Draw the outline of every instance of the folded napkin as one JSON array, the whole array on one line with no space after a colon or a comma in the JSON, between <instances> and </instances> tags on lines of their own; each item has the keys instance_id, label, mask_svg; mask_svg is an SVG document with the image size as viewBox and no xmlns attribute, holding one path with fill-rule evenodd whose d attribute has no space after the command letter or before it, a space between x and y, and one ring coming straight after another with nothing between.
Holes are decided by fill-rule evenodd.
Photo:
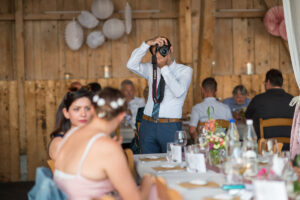
<instances>
[{"instance_id":1,"label":"folded napkin","mask_svg":"<svg viewBox=\"0 0 300 200\"><path fill-rule=\"evenodd\" d=\"M166 161L168 160L164 157L160 157L156 158L144 157L146 158L140 158L140 160L144 162L159 161Z\"/></svg>"},{"instance_id":2,"label":"folded napkin","mask_svg":"<svg viewBox=\"0 0 300 200\"><path fill-rule=\"evenodd\" d=\"M184 170L187 168L183 168L179 166L169 167L164 167L160 166L158 167L151 167L156 171L163 171L178 170Z\"/></svg>"},{"instance_id":3,"label":"folded napkin","mask_svg":"<svg viewBox=\"0 0 300 200\"><path fill-rule=\"evenodd\" d=\"M179 184L181 187L188 188L197 188L206 187L219 188L220 186L220 185L214 182L210 181L205 184L203 186L202 184L200 185L201 184L196 184L189 182L183 182Z\"/></svg>"}]
</instances>

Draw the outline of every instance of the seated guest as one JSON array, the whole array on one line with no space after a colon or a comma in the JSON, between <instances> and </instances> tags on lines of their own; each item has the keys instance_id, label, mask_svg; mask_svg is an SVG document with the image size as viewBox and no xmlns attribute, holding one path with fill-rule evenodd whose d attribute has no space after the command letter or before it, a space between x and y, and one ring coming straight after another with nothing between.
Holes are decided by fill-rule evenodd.
<instances>
[{"instance_id":1,"label":"seated guest","mask_svg":"<svg viewBox=\"0 0 300 200\"><path fill-rule=\"evenodd\" d=\"M92 83L88 83L87 86L88 88L93 94L98 92L101 91L101 85L97 82L90 82Z\"/></svg>"},{"instance_id":2,"label":"seated guest","mask_svg":"<svg viewBox=\"0 0 300 200\"><path fill-rule=\"evenodd\" d=\"M229 106L233 115L233 117L237 120L241 119L244 116L241 116L241 111L245 111L251 100L252 99L247 98L248 93L246 88L242 85L237 85L234 89L232 93L233 95L233 97L225 99L223 102L225 104Z\"/></svg>"},{"instance_id":3,"label":"seated guest","mask_svg":"<svg viewBox=\"0 0 300 200\"><path fill-rule=\"evenodd\" d=\"M197 137L197 133L196 129L199 121L202 122L206 122L209 118L207 111L209 107L213 107L213 110L210 115L214 119L218 119L229 120L233 117L232 116L230 109L228 106L220 102L215 98L217 89L217 83L214 78L210 77L203 80L201 90L202 98L204 98L202 103L196 104L194 107L193 105L189 129L189 132L192 137L195 138Z\"/></svg>"},{"instance_id":4,"label":"seated guest","mask_svg":"<svg viewBox=\"0 0 300 200\"><path fill-rule=\"evenodd\" d=\"M282 89L283 81L282 73L276 69L271 69L266 73L265 82L265 86L266 92L255 96L251 101L246 110L245 115L246 119L253 119L254 123L254 127L258 137L259 139L260 137L259 118L267 119L270 118L293 118L294 111L294 107L290 107L289 104L293 97L293 96L287 93ZM291 127L268 127L264 129L264 138L279 137L290 137ZM289 149L288 145L284 145L283 150Z\"/></svg>"},{"instance_id":5,"label":"seated guest","mask_svg":"<svg viewBox=\"0 0 300 200\"><path fill-rule=\"evenodd\" d=\"M77 91L67 92L62 101L60 108L57 112L57 123L55 129L51 134L51 140L49 144L49 155L51 159L55 159L56 150L58 146L62 140L62 138L67 131L72 128L81 126L85 124L90 121L94 113L92 109L91 95L90 91L85 88L82 88Z\"/></svg>"},{"instance_id":6,"label":"seated guest","mask_svg":"<svg viewBox=\"0 0 300 200\"><path fill-rule=\"evenodd\" d=\"M135 183L128 166L126 158L122 149L118 142L110 138L110 134L114 131L123 119L127 108L126 100L120 91L112 88L105 88L99 93L93 96L93 102L94 108L96 113L90 122L84 126L75 128L71 130L67 133L58 149L55 165L54 180L59 188L67 195L69 200L80 199L98 199L116 190L122 199L147 199L149 194L152 180L150 176L144 179L139 190Z\"/></svg>"},{"instance_id":7,"label":"seated guest","mask_svg":"<svg viewBox=\"0 0 300 200\"><path fill-rule=\"evenodd\" d=\"M135 88L133 82L127 79L127 80L122 81L121 86L121 90L126 99L128 103L128 108L125 119L133 129L136 129L135 122L136 124L136 117L138 109L138 108L146 106L145 105L145 100L142 98L135 97Z\"/></svg>"}]
</instances>

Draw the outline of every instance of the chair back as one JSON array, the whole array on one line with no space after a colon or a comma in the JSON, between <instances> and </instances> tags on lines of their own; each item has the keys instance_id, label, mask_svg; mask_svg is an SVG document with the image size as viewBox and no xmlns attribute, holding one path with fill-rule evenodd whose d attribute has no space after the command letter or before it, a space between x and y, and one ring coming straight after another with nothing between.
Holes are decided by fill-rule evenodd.
<instances>
[{"instance_id":1,"label":"chair back","mask_svg":"<svg viewBox=\"0 0 300 200\"><path fill-rule=\"evenodd\" d=\"M260 136L261 138L265 138L264 135L264 128L269 127L286 126L292 126L293 120L292 118L274 118L264 119L260 118L259 120L260 132ZM280 143L285 143L289 144L290 142L290 138L288 137L271 137L275 139Z\"/></svg>"},{"instance_id":2,"label":"chair back","mask_svg":"<svg viewBox=\"0 0 300 200\"><path fill-rule=\"evenodd\" d=\"M49 167L50 168L52 173L54 173L55 165L54 160L50 159L46 161L48 162L47 163Z\"/></svg>"},{"instance_id":3,"label":"chair back","mask_svg":"<svg viewBox=\"0 0 300 200\"><path fill-rule=\"evenodd\" d=\"M155 179L155 183L157 188L157 192L159 199L166 200L181 200L183 199L179 193L179 192L173 189L168 188L168 187L165 180L161 177L156 177Z\"/></svg>"},{"instance_id":4,"label":"chair back","mask_svg":"<svg viewBox=\"0 0 300 200\"><path fill-rule=\"evenodd\" d=\"M226 120L219 119L215 121L217 122L216 123L223 128L224 128L228 129L230 124L230 122ZM200 129L200 126L205 126L205 123L207 122L200 122L199 120L197 127L197 131L201 130Z\"/></svg>"},{"instance_id":5,"label":"chair back","mask_svg":"<svg viewBox=\"0 0 300 200\"><path fill-rule=\"evenodd\" d=\"M230 122L226 120L219 119L215 121L217 122L216 123L223 128L224 128L228 129L230 124Z\"/></svg>"},{"instance_id":6,"label":"chair back","mask_svg":"<svg viewBox=\"0 0 300 200\"><path fill-rule=\"evenodd\" d=\"M124 150L128 161L129 168L133 176L134 176L134 164L133 153L131 149L128 148Z\"/></svg>"}]
</instances>

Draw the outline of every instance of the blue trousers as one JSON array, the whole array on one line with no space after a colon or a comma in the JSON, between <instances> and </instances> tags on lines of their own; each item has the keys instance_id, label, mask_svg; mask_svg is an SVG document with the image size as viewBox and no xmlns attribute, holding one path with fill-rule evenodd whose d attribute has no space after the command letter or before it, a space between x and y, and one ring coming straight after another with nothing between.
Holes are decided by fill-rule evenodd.
<instances>
[{"instance_id":1,"label":"blue trousers","mask_svg":"<svg viewBox=\"0 0 300 200\"><path fill-rule=\"evenodd\" d=\"M182 122L162 123L157 123L148 121L143 119L141 125L139 133L140 139L140 144L141 150L143 154L156 153L166 153L167 143L170 142L174 142L174 135L177 130L182 130L181 123Z\"/></svg>"}]
</instances>

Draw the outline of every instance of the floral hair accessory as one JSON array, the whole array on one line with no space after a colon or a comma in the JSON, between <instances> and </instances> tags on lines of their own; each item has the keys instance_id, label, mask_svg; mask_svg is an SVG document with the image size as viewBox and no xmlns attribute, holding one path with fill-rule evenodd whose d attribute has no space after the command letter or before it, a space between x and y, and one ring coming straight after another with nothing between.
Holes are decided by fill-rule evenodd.
<instances>
[{"instance_id":1,"label":"floral hair accessory","mask_svg":"<svg viewBox=\"0 0 300 200\"><path fill-rule=\"evenodd\" d=\"M118 106L123 106L125 101L124 99L120 98L118 98L117 102Z\"/></svg>"},{"instance_id":2,"label":"floral hair accessory","mask_svg":"<svg viewBox=\"0 0 300 200\"><path fill-rule=\"evenodd\" d=\"M110 105L113 109L117 109L118 107L118 103L116 101L112 101L110 104Z\"/></svg>"},{"instance_id":3,"label":"floral hair accessory","mask_svg":"<svg viewBox=\"0 0 300 200\"><path fill-rule=\"evenodd\" d=\"M104 112L100 112L99 114L98 112L98 117L101 118L102 118L107 114Z\"/></svg>"},{"instance_id":4,"label":"floral hair accessory","mask_svg":"<svg viewBox=\"0 0 300 200\"><path fill-rule=\"evenodd\" d=\"M101 106L105 105L105 100L103 98L99 98L97 102L98 107L99 106Z\"/></svg>"},{"instance_id":5,"label":"floral hair accessory","mask_svg":"<svg viewBox=\"0 0 300 200\"><path fill-rule=\"evenodd\" d=\"M99 97L100 96L97 95L93 96L93 102L97 103L98 99L99 101Z\"/></svg>"}]
</instances>

